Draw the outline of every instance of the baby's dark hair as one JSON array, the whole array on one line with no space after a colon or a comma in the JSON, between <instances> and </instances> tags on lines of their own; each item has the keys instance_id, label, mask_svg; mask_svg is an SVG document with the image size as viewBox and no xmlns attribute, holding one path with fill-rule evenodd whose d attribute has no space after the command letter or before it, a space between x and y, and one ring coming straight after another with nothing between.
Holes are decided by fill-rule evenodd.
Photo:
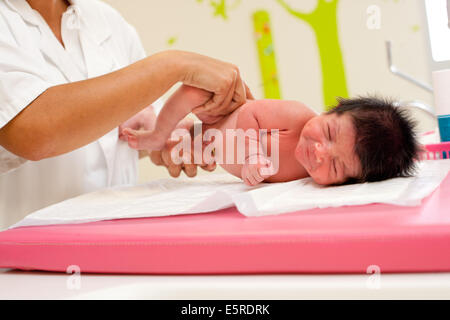
<instances>
[{"instance_id":1,"label":"baby's dark hair","mask_svg":"<svg viewBox=\"0 0 450 320\"><path fill-rule=\"evenodd\" d=\"M359 159L361 164L361 175L351 179L346 183L379 181L396 177L404 177L411 176L415 170L415 161L420 151L420 147L416 139L414 131L416 124L410 117L405 110L400 109L394 105L392 100L370 96L368 97L359 97L351 99L339 98L337 106L327 113L339 115L348 114L352 117L356 135L355 142L355 152Z\"/></svg>"}]
</instances>

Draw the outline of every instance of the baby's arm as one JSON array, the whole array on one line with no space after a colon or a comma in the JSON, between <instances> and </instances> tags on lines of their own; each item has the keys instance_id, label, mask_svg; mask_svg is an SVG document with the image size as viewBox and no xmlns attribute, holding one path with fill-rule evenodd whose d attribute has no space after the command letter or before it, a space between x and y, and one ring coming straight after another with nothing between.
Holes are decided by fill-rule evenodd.
<instances>
[{"instance_id":1,"label":"baby's arm","mask_svg":"<svg viewBox=\"0 0 450 320\"><path fill-rule=\"evenodd\" d=\"M129 129L125 129L123 132L127 137L128 143L131 148L142 150L158 150L162 149L169 138L176 125L198 106L202 105L210 99L211 93L207 91L186 85L182 85L167 101L161 110L157 118L154 130L152 131L141 131Z\"/></svg>"}]
</instances>

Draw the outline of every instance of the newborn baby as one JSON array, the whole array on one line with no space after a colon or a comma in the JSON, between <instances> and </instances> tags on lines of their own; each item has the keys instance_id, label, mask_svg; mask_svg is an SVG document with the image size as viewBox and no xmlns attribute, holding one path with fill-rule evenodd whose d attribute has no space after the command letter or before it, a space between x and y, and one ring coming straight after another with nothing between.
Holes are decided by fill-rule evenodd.
<instances>
[{"instance_id":1,"label":"newborn baby","mask_svg":"<svg viewBox=\"0 0 450 320\"><path fill-rule=\"evenodd\" d=\"M413 171L415 158L419 149L413 131L413 124L403 112L395 108L390 102L375 98L339 99L339 105L329 112L318 115L301 102L281 100L250 100L232 113L215 122L200 112L196 112L196 107L204 104L210 97L210 93L200 89L182 85L168 100L159 114L154 131L137 131L126 128L123 133L127 136L129 146L136 149L156 150L162 148L179 121L192 111L203 121L202 131L207 133L209 129L215 129L223 133L223 140L217 139L208 143L203 142L203 149L208 148L215 154L226 154L228 144L233 143L232 151L236 152L236 139L226 139L227 131L241 129L245 131L252 129L256 131L266 130L266 134L245 138L245 160L219 163L226 171L240 178L248 185L255 185L261 182L285 182L310 176L317 184L332 185L355 182L377 181L399 176L409 176ZM276 158L273 158L275 143L278 148ZM250 148L252 138L257 148Z\"/></svg>"}]
</instances>

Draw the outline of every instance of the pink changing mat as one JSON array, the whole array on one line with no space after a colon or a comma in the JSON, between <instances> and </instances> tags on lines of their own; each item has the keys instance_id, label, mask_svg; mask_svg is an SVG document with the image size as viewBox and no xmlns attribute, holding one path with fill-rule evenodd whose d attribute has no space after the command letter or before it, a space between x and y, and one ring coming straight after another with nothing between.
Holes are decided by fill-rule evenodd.
<instances>
[{"instance_id":1,"label":"pink changing mat","mask_svg":"<svg viewBox=\"0 0 450 320\"><path fill-rule=\"evenodd\" d=\"M450 271L450 176L446 177L441 186L418 207L404 207L377 204L358 206L309 210L285 215L248 218L241 215L234 208L219 211L214 213L176 216L105 221L81 224L23 227L0 232L0 267L28 270L41 270L65 272L69 266L79 266L81 273L181 274L238 274L261 273L366 273L370 270L378 270L382 273L395 272L427 272Z\"/></svg>"}]
</instances>

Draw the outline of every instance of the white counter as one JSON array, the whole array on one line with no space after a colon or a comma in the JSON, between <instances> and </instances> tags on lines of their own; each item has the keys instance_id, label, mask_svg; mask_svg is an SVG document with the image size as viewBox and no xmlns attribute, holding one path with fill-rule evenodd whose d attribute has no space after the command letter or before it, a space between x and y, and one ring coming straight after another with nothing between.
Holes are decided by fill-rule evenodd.
<instances>
[{"instance_id":1,"label":"white counter","mask_svg":"<svg viewBox=\"0 0 450 320\"><path fill-rule=\"evenodd\" d=\"M0 299L450 299L450 273L393 274L369 275L263 275L223 276L168 276L134 275L66 274L42 272L28 272L0 269Z\"/></svg>"}]
</instances>

